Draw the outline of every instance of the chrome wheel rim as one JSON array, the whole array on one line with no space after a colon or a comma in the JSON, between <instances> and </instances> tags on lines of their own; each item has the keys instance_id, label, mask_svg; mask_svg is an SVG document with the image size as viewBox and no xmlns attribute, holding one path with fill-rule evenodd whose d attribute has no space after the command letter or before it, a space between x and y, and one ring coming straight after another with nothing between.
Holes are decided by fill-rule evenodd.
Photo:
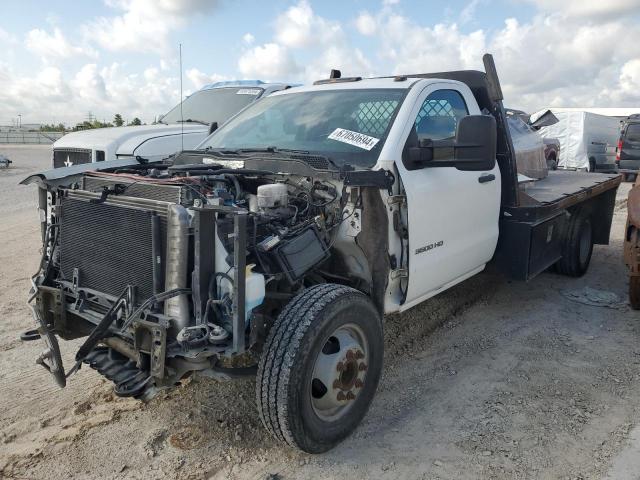
<instances>
[{"instance_id":1,"label":"chrome wheel rim","mask_svg":"<svg viewBox=\"0 0 640 480\"><path fill-rule=\"evenodd\" d=\"M362 329L353 323L341 326L325 339L315 360L312 375L309 386L309 393L311 404L316 415L324 421L334 421L347 413L356 401L364 388L369 360L369 352L368 343Z\"/></svg>"}]
</instances>

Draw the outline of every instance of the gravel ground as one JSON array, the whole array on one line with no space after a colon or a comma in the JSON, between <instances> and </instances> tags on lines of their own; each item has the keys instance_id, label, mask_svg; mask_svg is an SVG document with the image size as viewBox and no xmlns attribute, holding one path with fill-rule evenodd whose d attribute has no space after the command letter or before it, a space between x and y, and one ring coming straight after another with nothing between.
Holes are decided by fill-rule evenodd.
<instances>
[{"instance_id":1,"label":"gravel ground","mask_svg":"<svg viewBox=\"0 0 640 480\"><path fill-rule=\"evenodd\" d=\"M222 384L212 380L192 380L146 404L113 396L110 385L89 369L83 369L60 391L34 360L42 348L39 342L21 344L17 335L32 325L25 302L29 275L35 270L40 242L34 188L15 185L24 175L48 167L51 147L0 147L0 152L15 161L11 169L0 172L0 312L0 404L5 409L0 419L0 478L85 478L340 479L605 478L640 478L634 462L640 457L640 370L639 314L630 310L626 298L627 280L622 258L622 238L626 213L624 201L630 185L621 186L610 246L596 246L589 274L576 280L546 272L529 283L511 282L491 273L482 274L385 323L386 365L378 393L364 422L351 438L326 455L309 456L278 445L263 431L255 408L253 379ZM569 298L586 287L613 293L619 298L608 307L585 305ZM65 362L70 365L77 342L63 343Z\"/></svg>"}]
</instances>

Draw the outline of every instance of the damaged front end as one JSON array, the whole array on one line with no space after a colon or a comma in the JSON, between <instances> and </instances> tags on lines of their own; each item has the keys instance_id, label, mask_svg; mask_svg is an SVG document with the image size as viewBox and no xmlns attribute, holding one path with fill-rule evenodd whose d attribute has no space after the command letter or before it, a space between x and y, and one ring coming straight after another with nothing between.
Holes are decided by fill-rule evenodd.
<instances>
[{"instance_id":1,"label":"damaged front end","mask_svg":"<svg viewBox=\"0 0 640 480\"><path fill-rule=\"evenodd\" d=\"M339 238L346 227L343 211L360 209L357 180L345 196L345 186L338 173L312 171L313 175L287 175L252 169L228 169L218 165L193 165L189 159L184 165L162 165L115 168L108 172L82 172L52 181L38 179L43 232L43 251L39 270L33 278L30 302L38 328L29 338L42 337L47 347L38 362L51 371L60 387L65 385L67 377L86 364L114 382L116 395L148 399L161 389L174 385L191 372L217 377L252 372L252 353L259 351L273 320L285 303L305 286L330 280L370 289L371 277L366 258L361 254L362 273L342 272L330 261L330 249L349 242ZM74 358L75 363L65 371L56 336L66 340L86 337ZM250 368L232 368L243 355L249 360L238 362ZM349 256L360 256L348 247Z\"/></svg>"}]
</instances>

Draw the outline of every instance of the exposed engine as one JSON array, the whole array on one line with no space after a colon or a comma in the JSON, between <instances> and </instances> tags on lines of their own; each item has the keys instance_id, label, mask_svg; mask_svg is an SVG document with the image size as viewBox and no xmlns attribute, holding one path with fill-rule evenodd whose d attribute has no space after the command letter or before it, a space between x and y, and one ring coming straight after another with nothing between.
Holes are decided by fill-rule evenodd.
<instances>
[{"instance_id":1,"label":"exposed engine","mask_svg":"<svg viewBox=\"0 0 640 480\"><path fill-rule=\"evenodd\" d=\"M38 299L38 315L63 338L90 335L76 356L76 369L83 361L115 381L117 394L140 396L152 386L170 385L189 371L210 369L216 363L207 359L228 357L245 352L261 341L284 303L304 286L336 278L336 273L321 268L328 260L340 226L346 218L341 179L321 171L316 175L281 174L244 168L235 169L215 164L174 164L85 173L69 186L49 190L49 226L45 237L44 271L34 284Z\"/></svg>"}]
</instances>

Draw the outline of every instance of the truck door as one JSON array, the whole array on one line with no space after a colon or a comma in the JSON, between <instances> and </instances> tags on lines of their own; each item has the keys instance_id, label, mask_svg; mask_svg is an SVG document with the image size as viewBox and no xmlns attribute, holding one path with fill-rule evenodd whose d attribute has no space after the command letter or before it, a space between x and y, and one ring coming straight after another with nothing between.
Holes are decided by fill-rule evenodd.
<instances>
[{"instance_id":1,"label":"truck door","mask_svg":"<svg viewBox=\"0 0 640 480\"><path fill-rule=\"evenodd\" d=\"M492 257L497 243L500 202L500 177L498 165L493 161L492 168L483 171L462 170L454 166L432 167L409 170L400 162L398 166L407 198L408 244L408 281L403 310L480 271ZM405 128L407 140L415 142L415 138L435 140L454 140L459 119L467 115L477 115L481 113L471 92L467 87L456 84L432 84L423 91ZM454 160L453 148L434 148L434 162L442 160Z\"/></svg>"}]
</instances>

